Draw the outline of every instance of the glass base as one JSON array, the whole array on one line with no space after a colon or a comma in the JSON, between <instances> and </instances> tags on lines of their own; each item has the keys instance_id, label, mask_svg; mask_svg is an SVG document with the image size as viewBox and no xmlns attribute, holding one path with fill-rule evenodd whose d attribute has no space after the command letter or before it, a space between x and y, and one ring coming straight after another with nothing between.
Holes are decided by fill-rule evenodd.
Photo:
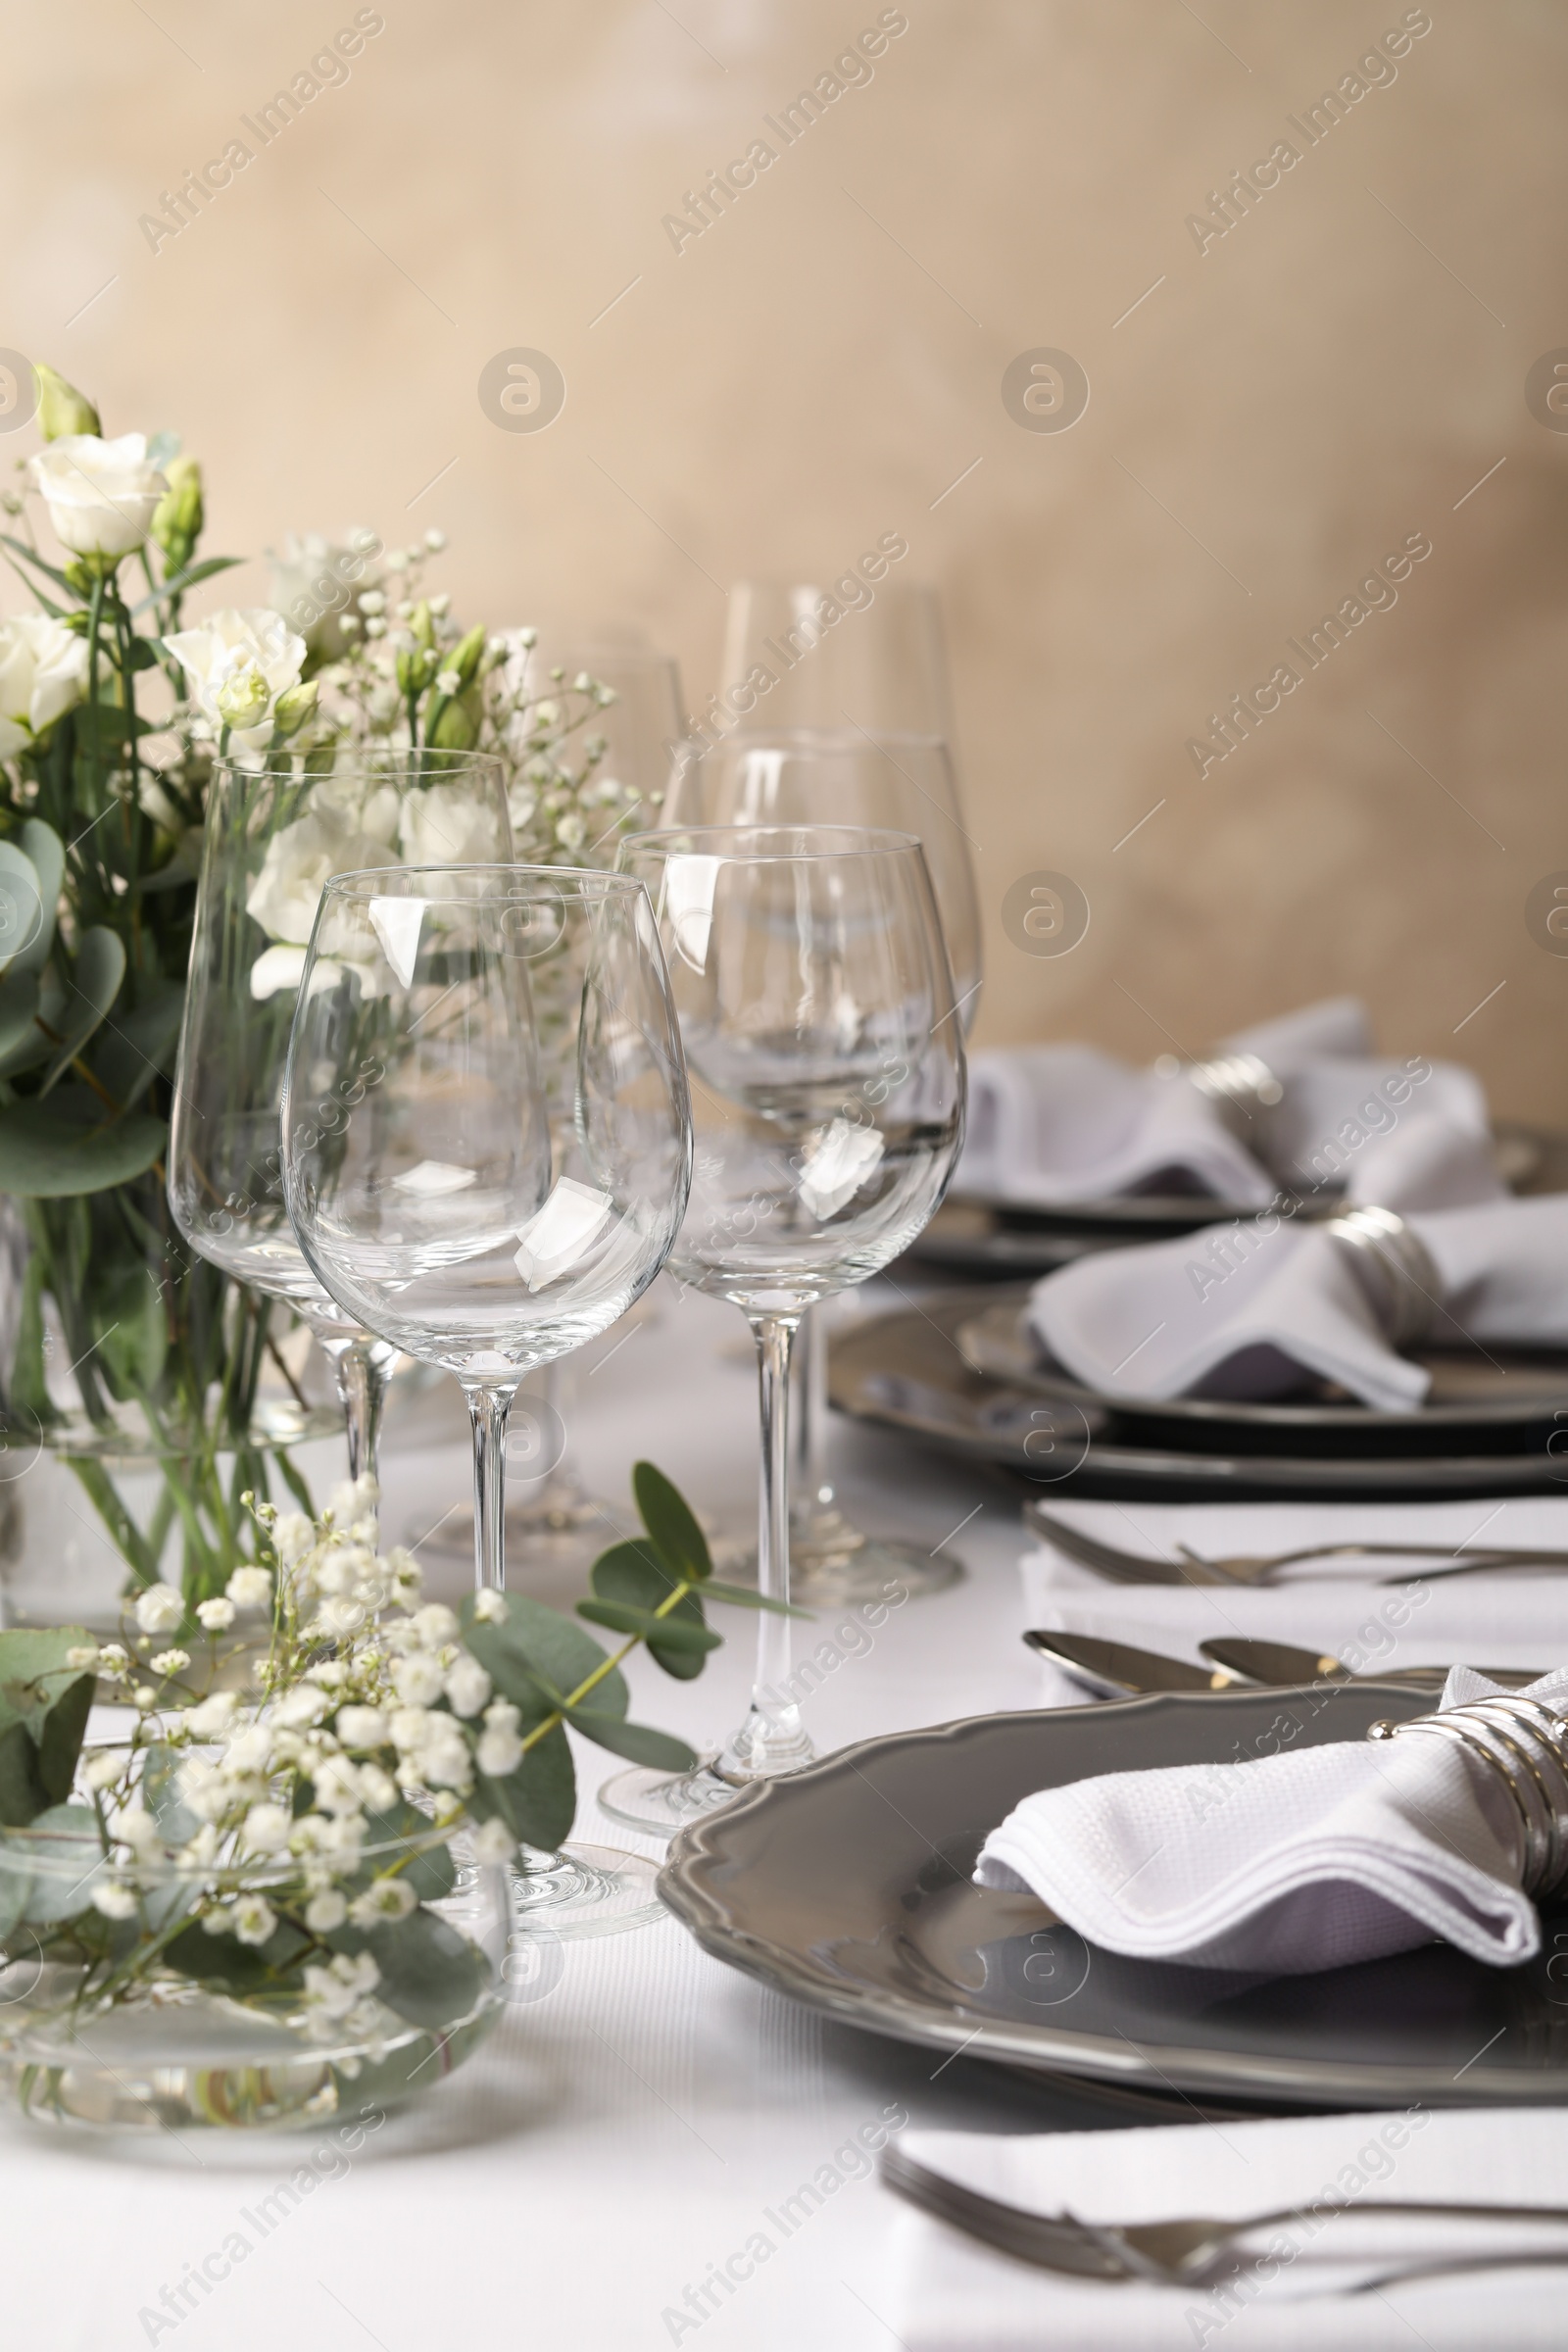
<instances>
[{"instance_id":1,"label":"glass base","mask_svg":"<svg viewBox=\"0 0 1568 2352\"><path fill-rule=\"evenodd\" d=\"M514 1926L561 1938L602 1936L647 1926L667 1915L655 1889L659 1866L653 1858L632 1852L574 1840L553 1855L535 1854L526 1869L512 1868L509 1878Z\"/></svg>"},{"instance_id":2,"label":"glass base","mask_svg":"<svg viewBox=\"0 0 1568 2352\"><path fill-rule=\"evenodd\" d=\"M808 1607L833 1607L885 1599L890 1586L900 1587L905 1597L919 1597L949 1589L966 1574L962 1561L943 1548L932 1554L910 1544L868 1536L834 1505L794 1522L791 1534L791 1600Z\"/></svg>"},{"instance_id":3,"label":"glass base","mask_svg":"<svg viewBox=\"0 0 1568 2352\"><path fill-rule=\"evenodd\" d=\"M692 1773L672 1776L650 1768L632 1768L613 1775L598 1791L598 1804L608 1816L645 1833L669 1838L689 1824L722 1808L761 1779L781 1777L785 1772L802 1769L816 1759L808 1744L796 1762L776 1764L765 1773L731 1774L718 1768L727 1759L710 1755Z\"/></svg>"}]
</instances>

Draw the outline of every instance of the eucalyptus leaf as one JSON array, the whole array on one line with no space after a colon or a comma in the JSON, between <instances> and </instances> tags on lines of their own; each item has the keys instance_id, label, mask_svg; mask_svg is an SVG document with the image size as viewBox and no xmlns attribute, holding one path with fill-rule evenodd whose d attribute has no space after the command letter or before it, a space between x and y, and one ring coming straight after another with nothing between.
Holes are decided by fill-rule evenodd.
<instances>
[{"instance_id":1,"label":"eucalyptus leaf","mask_svg":"<svg viewBox=\"0 0 1568 2352\"><path fill-rule=\"evenodd\" d=\"M39 971L48 957L55 936L59 905L65 877L66 849L55 828L35 816L26 818L22 826L20 846L31 864L37 878L43 918L38 932L15 960L17 969Z\"/></svg>"},{"instance_id":2,"label":"eucalyptus leaf","mask_svg":"<svg viewBox=\"0 0 1568 2352\"><path fill-rule=\"evenodd\" d=\"M480 1818L500 1817L519 1842L547 1851L554 1851L569 1833L574 1818L576 1795L574 1763L564 1728L558 1723L525 1754L515 1771L502 1779L478 1775L470 1809Z\"/></svg>"},{"instance_id":3,"label":"eucalyptus leaf","mask_svg":"<svg viewBox=\"0 0 1568 2352\"><path fill-rule=\"evenodd\" d=\"M405 1799L389 1811L368 1814L365 1843L370 1847L398 1842L403 1847L402 1866L397 1872L420 1901L438 1901L451 1894L456 1882L456 1867L445 1844L421 1846L419 1841L430 1838L433 1826L428 1816ZM392 1867L394 1858L378 1858L373 1866L377 1875Z\"/></svg>"},{"instance_id":4,"label":"eucalyptus leaf","mask_svg":"<svg viewBox=\"0 0 1568 2352\"><path fill-rule=\"evenodd\" d=\"M677 1591L677 1584L648 1544L629 1542L609 1548L594 1564L591 1573L595 1601L579 1603L579 1613L592 1621L647 1636L649 1652L659 1666L675 1679L692 1680L703 1671L704 1651L719 1644L719 1637L710 1636L694 1644L672 1628L703 1629L703 1603L695 1592L687 1592L664 1619L653 1615ZM605 1606L622 1613L602 1615ZM636 1622L639 1617L651 1619L651 1623Z\"/></svg>"},{"instance_id":5,"label":"eucalyptus leaf","mask_svg":"<svg viewBox=\"0 0 1568 2352\"><path fill-rule=\"evenodd\" d=\"M196 1834L200 1824L180 1795L179 1777L182 1760L180 1751L161 1742L147 1748L142 1781L142 1801L157 1822L165 1844L180 1846Z\"/></svg>"},{"instance_id":6,"label":"eucalyptus leaf","mask_svg":"<svg viewBox=\"0 0 1568 2352\"><path fill-rule=\"evenodd\" d=\"M94 1043L91 1066L110 1095L124 1108L132 1107L159 1075L169 1076L173 1068L185 995L184 982L145 977L138 984L138 1001L132 1008L122 1007Z\"/></svg>"},{"instance_id":7,"label":"eucalyptus leaf","mask_svg":"<svg viewBox=\"0 0 1568 2352\"><path fill-rule=\"evenodd\" d=\"M24 1916L32 1883L32 1873L22 1841L0 1839L0 1937L7 1936Z\"/></svg>"},{"instance_id":8,"label":"eucalyptus leaf","mask_svg":"<svg viewBox=\"0 0 1568 2352\"><path fill-rule=\"evenodd\" d=\"M651 1727L632 1724L583 1706L569 1709L567 1719L572 1728L614 1753L622 1755L642 1765L678 1772L690 1770L697 1762L697 1755L687 1742Z\"/></svg>"},{"instance_id":9,"label":"eucalyptus leaf","mask_svg":"<svg viewBox=\"0 0 1568 2352\"><path fill-rule=\"evenodd\" d=\"M6 1043L0 1051L0 1076L10 1077L46 1060L55 1048L50 1032L60 1035L66 1000L64 989L52 963L36 974L23 967L28 959L22 957L0 983L0 1018ZM25 1021L12 1015L13 1006L18 1017L24 1011Z\"/></svg>"},{"instance_id":10,"label":"eucalyptus leaf","mask_svg":"<svg viewBox=\"0 0 1568 2352\"><path fill-rule=\"evenodd\" d=\"M435 2030L457 2021L473 2008L482 1986L481 1958L473 1946L449 1922L420 1907L402 1920L370 1931L366 1941L381 1972L374 1994L411 2023Z\"/></svg>"},{"instance_id":11,"label":"eucalyptus leaf","mask_svg":"<svg viewBox=\"0 0 1568 2352\"><path fill-rule=\"evenodd\" d=\"M665 1565L679 1578L702 1582L711 1575L711 1562L706 1538L689 1506L670 1481L652 1464L644 1461L635 1464L632 1475L633 1493L649 1536Z\"/></svg>"},{"instance_id":12,"label":"eucalyptus leaf","mask_svg":"<svg viewBox=\"0 0 1568 2352\"><path fill-rule=\"evenodd\" d=\"M508 1593L506 1622L498 1625L473 1617L473 1595L466 1600L463 1613L465 1642L504 1692L520 1706L532 1706L542 1686L558 1702L606 1665L607 1654L597 1642L569 1618L523 1593ZM608 1715L623 1715L628 1701L625 1682L618 1669L612 1669L593 1688L593 1704ZM533 1715L534 1722L550 1709L546 1707Z\"/></svg>"},{"instance_id":13,"label":"eucalyptus leaf","mask_svg":"<svg viewBox=\"0 0 1568 2352\"><path fill-rule=\"evenodd\" d=\"M814 1616L812 1611L763 1595L754 1588L738 1587L710 1579L704 1586L704 1597L723 1603L808 1620Z\"/></svg>"},{"instance_id":14,"label":"eucalyptus leaf","mask_svg":"<svg viewBox=\"0 0 1568 2352\"><path fill-rule=\"evenodd\" d=\"M663 1617L619 1602L589 1600L578 1603L578 1614L591 1622L622 1634L640 1636L653 1651L657 1643L680 1651L701 1655L722 1645L722 1638L703 1626L682 1621L674 1611Z\"/></svg>"},{"instance_id":15,"label":"eucalyptus leaf","mask_svg":"<svg viewBox=\"0 0 1568 2352\"><path fill-rule=\"evenodd\" d=\"M145 1172L162 1153L167 1143L167 1122L144 1114L135 1114L92 1127L68 1114L58 1102L39 1103L25 1102L9 1104L0 1117L0 1190L25 1198L60 1198L106 1191Z\"/></svg>"},{"instance_id":16,"label":"eucalyptus leaf","mask_svg":"<svg viewBox=\"0 0 1568 2352\"><path fill-rule=\"evenodd\" d=\"M0 840L0 970L9 970L35 946L43 933L46 906L41 879L30 858L13 843Z\"/></svg>"},{"instance_id":17,"label":"eucalyptus leaf","mask_svg":"<svg viewBox=\"0 0 1568 2352\"><path fill-rule=\"evenodd\" d=\"M124 947L117 932L97 925L84 933L67 989L67 1008L64 1041L42 1083L40 1097L51 1091L101 1025L118 996L127 966Z\"/></svg>"},{"instance_id":18,"label":"eucalyptus leaf","mask_svg":"<svg viewBox=\"0 0 1568 2352\"><path fill-rule=\"evenodd\" d=\"M94 1887L109 1869L102 1851L96 1818L90 1807L57 1803L36 1816L24 1840L34 1879L27 1902L26 1919L33 1925L50 1925L69 1919L89 1906Z\"/></svg>"},{"instance_id":19,"label":"eucalyptus leaf","mask_svg":"<svg viewBox=\"0 0 1568 2352\"><path fill-rule=\"evenodd\" d=\"M285 1921L278 1924L266 1943L258 1947L244 1944L227 1932L210 1936L202 1925L193 1923L171 1939L162 1956L171 1967L200 1983L241 1998L291 1988L305 1955L311 1950L311 1938Z\"/></svg>"}]
</instances>

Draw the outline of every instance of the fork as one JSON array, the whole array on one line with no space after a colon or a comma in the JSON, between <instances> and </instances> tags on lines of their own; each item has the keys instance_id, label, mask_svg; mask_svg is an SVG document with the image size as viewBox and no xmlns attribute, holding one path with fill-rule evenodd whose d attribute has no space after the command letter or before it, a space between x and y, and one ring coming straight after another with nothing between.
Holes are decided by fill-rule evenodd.
<instances>
[{"instance_id":1,"label":"fork","mask_svg":"<svg viewBox=\"0 0 1568 2352\"><path fill-rule=\"evenodd\" d=\"M1192 2287L1222 2268L1236 2242L1253 2232L1294 2223L1318 2222L1327 2210L1432 2220L1493 2222L1524 2226L1564 2225L1562 2252L1529 2254L1504 2248L1490 2256L1451 2255L1418 2267L1425 2271L1547 2262L1568 2264L1568 2209L1410 2201L1362 2201L1340 2208L1292 2207L1231 2221L1192 2218L1145 2225L1095 2225L1065 2213L1048 2217L1018 2208L937 2174L890 2143L881 2154L881 2174L887 2184L928 2212L1004 2251L1044 2268L1085 2278ZM1401 2264L1390 2276L1415 2276L1410 2266Z\"/></svg>"},{"instance_id":2,"label":"fork","mask_svg":"<svg viewBox=\"0 0 1568 2352\"><path fill-rule=\"evenodd\" d=\"M1180 1561L1163 1560L1123 1550L1066 1525L1035 1504L1028 1511L1029 1522L1064 1553L1111 1582L1130 1584L1224 1586L1263 1584L1282 1566L1308 1560L1361 1558L1430 1558L1438 1547L1433 1544L1346 1542L1305 1546L1273 1554L1203 1556L1179 1544ZM1456 1557L1451 1564L1377 1581L1392 1584L1431 1580L1487 1569L1568 1567L1568 1550L1490 1548Z\"/></svg>"}]
</instances>

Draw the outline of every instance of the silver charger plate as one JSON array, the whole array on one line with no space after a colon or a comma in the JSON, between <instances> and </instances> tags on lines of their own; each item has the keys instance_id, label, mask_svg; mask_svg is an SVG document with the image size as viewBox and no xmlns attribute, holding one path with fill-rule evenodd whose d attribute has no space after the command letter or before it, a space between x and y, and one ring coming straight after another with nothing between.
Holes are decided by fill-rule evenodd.
<instances>
[{"instance_id":1,"label":"silver charger plate","mask_svg":"<svg viewBox=\"0 0 1568 2352\"><path fill-rule=\"evenodd\" d=\"M796 1999L878 2034L1017 2068L1195 2096L1314 2107L1568 2103L1568 1912L1544 1917L1542 1953L1518 1969L1492 1970L1443 1943L1322 1974L1269 1978L1129 1960L1091 1946L1033 1898L974 1888L968 1878L982 1839L1026 1793L1104 1771L1213 1762L1364 1737L1372 1720L1417 1713L1429 1702L1407 1690L1368 1685L1285 1691L1176 1695L966 1720L863 1741L793 1776L759 1785L678 1836L660 1881L661 1896L708 1951Z\"/></svg>"},{"instance_id":2,"label":"silver charger plate","mask_svg":"<svg viewBox=\"0 0 1568 2352\"><path fill-rule=\"evenodd\" d=\"M1091 1250L1175 1238L1210 1225L1251 1221L1260 1213L1253 1204L1227 1202L1202 1194L1137 1195L1034 1207L975 1194L951 1194L906 1254L923 1265L971 1282L1042 1275ZM1494 1157L1499 1178L1520 1195L1568 1189L1568 1135L1500 1120L1494 1127ZM1297 1217L1323 1218L1338 1214L1345 1202L1337 1191L1303 1195L1283 1186L1281 1196Z\"/></svg>"},{"instance_id":3,"label":"silver charger plate","mask_svg":"<svg viewBox=\"0 0 1568 2352\"><path fill-rule=\"evenodd\" d=\"M1239 1435L1251 1445L1289 1438L1328 1449L1346 1441L1395 1451L1411 1442L1449 1442L1471 1428L1494 1435L1549 1429L1555 1412L1568 1413L1568 1351L1494 1348L1490 1351L1409 1348L1406 1356L1429 1374L1432 1386L1422 1405L1405 1410L1373 1409L1326 1380L1304 1377L1300 1398L1262 1403L1191 1397L1124 1398L1086 1389L1051 1359L1027 1320L1028 1288L983 1295L973 1315L955 1332L963 1359L981 1375L1065 1403L1110 1408L1121 1419L1168 1434L1176 1444L1210 1443L1216 1433Z\"/></svg>"},{"instance_id":4,"label":"silver charger plate","mask_svg":"<svg viewBox=\"0 0 1568 2352\"><path fill-rule=\"evenodd\" d=\"M935 1292L922 1301L849 1327L830 1343L829 1401L849 1415L976 1462L1004 1466L1062 1497L1152 1500L1411 1499L1568 1492L1568 1421L1514 1428L1474 1424L1433 1431L1430 1451L1352 1450L1335 1432L1308 1433L1309 1449L1295 1451L1270 1432L1251 1434L1245 1445L1236 1426L1195 1444L1193 1426L1150 1436L1121 1403L1049 1396L978 1372L963 1358L957 1336L996 1293Z\"/></svg>"}]
</instances>

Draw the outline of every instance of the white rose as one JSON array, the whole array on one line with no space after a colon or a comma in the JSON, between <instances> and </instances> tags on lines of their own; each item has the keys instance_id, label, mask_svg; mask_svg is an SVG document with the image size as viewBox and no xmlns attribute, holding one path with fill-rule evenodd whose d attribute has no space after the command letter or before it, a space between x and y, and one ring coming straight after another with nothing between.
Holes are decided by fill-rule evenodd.
<instances>
[{"instance_id":1,"label":"white rose","mask_svg":"<svg viewBox=\"0 0 1568 2352\"><path fill-rule=\"evenodd\" d=\"M170 488L166 477L147 458L145 436L131 433L111 441L85 434L61 437L30 459L29 470L48 507L51 522L62 545L77 555L100 554L119 558L144 543L155 510Z\"/></svg>"},{"instance_id":2,"label":"white rose","mask_svg":"<svg viewBox=\"0 0 1568 2352\"><path fill-rule=\"evenodd\" d=\"M25 750L33 738L85 696L88 670L87 641L47 614L24 614L0 623L0 757Z\"/></svg>"},{"instance_id":3,"label":"white rose","mask_svg":"<svg viewBox=\"0 0 1568 2352\"><path fill-rule=\"evenodd\" d=\"M298 682L307 650L304 639L290 630L282 616L267 608L222 610L200 627L175 633L165 641L186 671L191 696L216 731L230 723L230 711L246 721L232 727L231 743L250 750L265 747L270 731L272 710L277 697Z\"/></svg>"}]
</instances>

